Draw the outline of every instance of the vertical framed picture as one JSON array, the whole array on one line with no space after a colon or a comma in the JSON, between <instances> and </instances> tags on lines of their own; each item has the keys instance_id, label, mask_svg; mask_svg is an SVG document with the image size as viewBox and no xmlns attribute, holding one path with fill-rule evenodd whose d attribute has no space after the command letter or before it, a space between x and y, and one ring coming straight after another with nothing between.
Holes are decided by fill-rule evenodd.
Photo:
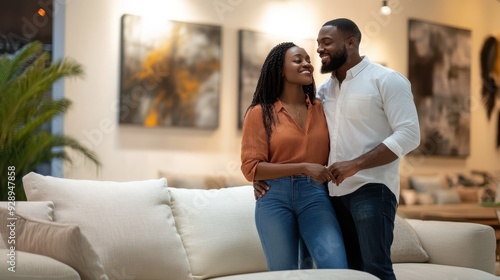
<instances>
[{"instance_id":1,"label":"vertical framed picture","mask_svg":"<svg viewBox=\"0 0 500 280\"><path fill-rule=\"evenodd\" d=\"M120 101L119 120L120 124L129 124L150 127L185 127L190 128L213 129L218 128L219 114L221 39L221 28L217 26L179 22L164 20L155 20L132 15L122 15L121 58Z\"/></svg>"},{"instance_id":2,"label":"vertical framed picture","mask_svg":"<svg viewBox=\"0 0 500 280\"><path fill-rule=\"evenodd\" d=\"M246 30L239 30L238 34L239 42L239 83L238 114L239 118L238 123L238 128L242 128L245 113L252 100L255 91L262 66L266 57L272 48L278 44L284 42L292 42L305 49L311 58L312 63L317 55L316 53L315 42L313 39L293 38Z\"/></svg>"},{"instance_id":3,"label":"vertical framed picture","mask_svg":"<svg viewBox=\"0 0 500 280\"><path fill-rule=\"evenodd\" d=\"M408 77L411 83L420 123L421 137L421 143L419 147L414 153L432 156L442 156L465 157L470 154L470 97L471 75L470 71L471 59L471 31L415 19L410 19L408 27L409 53L409 73Z\"/></svg>"}]
</instances>

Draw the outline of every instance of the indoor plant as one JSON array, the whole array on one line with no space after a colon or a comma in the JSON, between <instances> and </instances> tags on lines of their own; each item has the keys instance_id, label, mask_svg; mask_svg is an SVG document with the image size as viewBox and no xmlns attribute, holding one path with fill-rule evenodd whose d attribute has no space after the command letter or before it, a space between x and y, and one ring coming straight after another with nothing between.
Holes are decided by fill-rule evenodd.
<instances>
[{"instance_id":1,"label":"indoor plant","mask_svg":"<svg viewBox=\"0 0 500 280\"><path fill-rule=\"evenodd\" d=\"M83 75L82 65L67 59L51 62L50 54L44 51L40 42L31 42L13 54L5 54L0 56L0 175L1 180L0 200L27 200L22 186L22 177L29 172L34 171L36 166L43 162L47 162L55 158L71 162L70 158L64 148L69 148L81 154L99 167L100 163L96 155L73 138L62 135L53 134L40 127L58 115L63 114L69 109L71 102L65 98L55 100L51 98L49 92L55 82L65 77L74 77Z\"/></svg>"}]
</instances>

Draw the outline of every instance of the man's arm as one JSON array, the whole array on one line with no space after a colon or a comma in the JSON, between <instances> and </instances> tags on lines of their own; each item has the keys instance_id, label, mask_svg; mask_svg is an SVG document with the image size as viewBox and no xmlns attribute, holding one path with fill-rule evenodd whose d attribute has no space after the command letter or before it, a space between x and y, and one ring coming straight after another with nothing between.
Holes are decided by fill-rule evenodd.
<instances>
[{"instance_id":1,"label":"man's arm","mask_svg":"<svg viewBox=\"0 0 500 280\"><path fill-rule=\"evenodd\" d=\"M335 163L328 167L328 169L333 176L332 182L338 185L344 181L347 178L353 175L362 170L376 167L387 164L395 160L399 157L391 151L388 147L383 144L380 144L370 151L352 160L348 161L339 162ZM255 190L255 184L254 187Z\"/></svg>"}]
</instances>

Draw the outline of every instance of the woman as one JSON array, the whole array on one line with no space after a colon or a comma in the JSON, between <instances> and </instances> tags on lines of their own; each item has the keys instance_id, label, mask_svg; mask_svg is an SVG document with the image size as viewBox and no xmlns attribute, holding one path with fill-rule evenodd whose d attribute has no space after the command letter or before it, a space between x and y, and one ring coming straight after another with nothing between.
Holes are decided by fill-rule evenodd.
<instances>
[{"instance_id":1,"label":"woman","mask_svg":"<svg viewBox=\"0 0 500 280\"><path fill-rule=\"evenodd\" d=\"M271 187L264 197L257 198L255 214L256 224L269 270L278 270L297 269L299 265L299 238L302 238L318 268L348 268L341 231L334 211L329 200L325 182L333 178L326 167L329 151L329 141L328 130L321 102L315 98L315 86L313 76L313 67L305 50L292 43L280 43L272 49L264 62L252 102L247 110L242 130L242 171L248 181L263 180Z\"/></svg>"}]
</instances>

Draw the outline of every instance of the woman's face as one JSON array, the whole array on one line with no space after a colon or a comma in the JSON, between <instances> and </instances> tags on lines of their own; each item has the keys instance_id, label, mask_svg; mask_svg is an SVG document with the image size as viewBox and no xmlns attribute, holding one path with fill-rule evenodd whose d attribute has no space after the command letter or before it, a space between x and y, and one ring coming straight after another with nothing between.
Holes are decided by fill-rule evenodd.
<instances>
[{"instance_id":1,"label":"woman's face","mask_svg":"<svg viewBox=\"0 0 500 280\"><path fill-rule=\"evenodd\" d=\"M296 46L291 48L286 51L285 56L283 68L283 73L285 81L293 84L304 85L310 85L313 81L313 74L314 68L311 64L310 58L306 51L302 48Z\"/></svg>"}]
</instances>

